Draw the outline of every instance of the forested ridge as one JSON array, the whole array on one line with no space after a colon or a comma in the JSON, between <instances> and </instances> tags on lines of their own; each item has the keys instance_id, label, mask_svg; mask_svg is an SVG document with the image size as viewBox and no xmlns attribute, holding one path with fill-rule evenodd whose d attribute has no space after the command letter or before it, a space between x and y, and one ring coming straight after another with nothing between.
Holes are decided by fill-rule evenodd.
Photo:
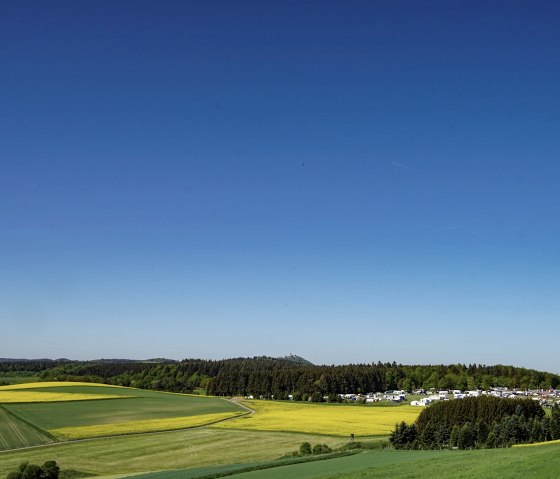
<instances>
[{"instance_id":1,"label":"forested ridge","mask_svg":"<svg viewBox=\"0 0 560 479\"><path fill-rule=\"evenodd\" d=\"M191 392L199 387L214 395L253 395L285 399L291 394L296 399L306 399L312 395L319 396L349 393L364 393L399 389L411 391L415 389L452 389L469 390L502 387L525 389L539 389L556 388L560 385L560 375L517 367L500 365L403 365L395 363L383 363L318 366L290 360L290 358L252 357L217 360L187 359L181 361L161 360L132 361L128 360L72 361L68 360L19 360L12 362L5 360L0 363L0 373L13 373L19 371L28 371L38 375L44 380L75 380L105 383L142 388L178 392Z\"/></svg>"}]
</instances>

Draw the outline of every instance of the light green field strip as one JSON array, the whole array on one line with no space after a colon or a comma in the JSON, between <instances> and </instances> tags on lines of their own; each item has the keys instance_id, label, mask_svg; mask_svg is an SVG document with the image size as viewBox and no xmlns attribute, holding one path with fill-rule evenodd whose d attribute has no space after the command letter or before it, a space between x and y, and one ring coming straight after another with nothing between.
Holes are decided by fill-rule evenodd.
<instances>
[{"instance_id":1,"label":"light green field strip","mask_svg":"<svg viewBox=\"0 0 560 479\"><path fill-rule=\"evenodd\" d=\"M77 427L70 427L54 429L49 430L50 433L59 438L68 440L107 436L161 431L182 429L203 426L234 417L242 413L217 413L211 414L169 418L126 422L122 423L105 424Z\"/></svg>"},{"instance_id":2,"label":"light green field strip","mask_svg":"<svg viewBox=\"0 0 560 479\"><path fill-rule=\"evenodd\" d=\"M259 401L246 401L243 403L255 410L255 414L219 424L213 427L269 431L303 432L336 436L348 436L352 433L356 436L375 436L388 435L397 423L404 421L412 424L416 419L422 408L411 406L370 407L366 406L309 404L305 403L291 402Z\"/></svg>"},{"instance_id":3,"label":"light green field strip","mask_svg":"<svg viewBox=\"0 0 560 479\"><path fill-rule=\"evenodd\" d=\"M0 391L0 404L17 403L37 403L52 402L75 401L95 400L104 399L119 399L133 396L112 395L102 394L89 394L67 393L57 393L33 391L33 392L17 390L11 391Z\"/></svg>"},{"instance_id":4,"label":"light green field strip","mask_svg":"<svg viewBox=\"0 0 560 479\"><path fill-rule=\"evenodd\" d=\"M52 443L53 440L42 434L36 429L14 417L1 407L0 410L0 450L4 450L33 445Z\"/></svg>"}]
</instances>

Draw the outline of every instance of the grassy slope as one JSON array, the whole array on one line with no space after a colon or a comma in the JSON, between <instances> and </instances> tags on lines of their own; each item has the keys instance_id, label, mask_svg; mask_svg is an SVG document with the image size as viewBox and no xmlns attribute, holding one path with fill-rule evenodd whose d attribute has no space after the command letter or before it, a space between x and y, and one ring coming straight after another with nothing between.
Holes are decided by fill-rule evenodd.
<instances>
[{"instance_id":1,"label":"grassy slope","mask_svg":"<svg viewBox=\"0 0 560 479\"><path fill-rule=\"evenodd\" d=\"M557 478L560 465L560 445L545 445L538 447L523 449L509 449L466 451L403 451L383 450L369 451L353 456L315 462L271 468L245 473L233 474L231 479L283 479L288 478L311 479L386 479L440 477L458 479L478 477L488 479L525 479L529 477L537 477L545 479ZM171 471L151 474L141 479L182 479L202 477L209 474L220 472L220 468L208 468L195 471Z\"/></svg>"},{"instance_id":2,"label":"grassy slope","mask_svg":"<svg viewBox=\"0 0 560 479\"><path fill-rule=\"evenodd\" d=\"M402 477L427 477L437 475L451 479L478 477L488 479L502 479L506 478L517 479L532 477L547 478L557 478L560 465L560 446L544 446L528 450L508 449L469 451L444 451L441 456L435 456L428 459L421 457L415 461L404 464L395 463L382 468L376 466L368 469L358 476L354 474L342 474L335 477L339 479L370 478L383 478L395 475Z\"/></svg>"},{"instance_id":3,"label":"grassy slope","mask_svg":"<svg viewBox=\"0 0 560 479\"><path fill-rule=\"evenodd\" d=\"M18 451L0 452L0 478L15 469L22 462L42 463L48 460L56 460L64 469L75 469L92 473L109 475L171 469L188 468L271 460L298 449L301 442L326 443L333 447L341 445L343 441L337 438L298 434L255 432L231 430L220 430L204 428L198 429L133 436L125 436L60 444Z\"/></svg>"}]
</instances>

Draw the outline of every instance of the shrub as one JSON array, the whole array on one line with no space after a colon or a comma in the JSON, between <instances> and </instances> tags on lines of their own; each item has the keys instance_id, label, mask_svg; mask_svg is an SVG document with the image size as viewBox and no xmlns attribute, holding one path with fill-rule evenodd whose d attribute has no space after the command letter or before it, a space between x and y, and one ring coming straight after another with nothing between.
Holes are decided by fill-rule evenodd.
<instances>
[{"instance_id":1,"label":"shrub","mask_svg":"<svg viewBox=\"0 0 560 479\"><path fill-rule=\"evenodd\" d=\"M25 462L20 464L17 472L11 472L7 475L7 479L59 479L59 475L60 469L55 461L47 461L41 466L34 464L29 464L29 462Z\"/></svg>"},{"instance_id":2,"label":"shrub","mask_svg":"<svg viewBox=\"0 0 560 479\"><path fill-rule=\"evenodd\" d=\"M315 454L324 454L332 452L332 450L328 445L324 444L316 444L312 449L312 453Z\"/></svg>"},{"instance_id":3,"label":"shrub","mask_svg":"<svg viewBox=\"0 0 560 479\"><path fill-rule=\"evenodd\" d=\"M299 451L301 455L308 455L312 453L312 450L311 445L309 442L305 442L300 445Z\"/></svg>"}]
</instances>

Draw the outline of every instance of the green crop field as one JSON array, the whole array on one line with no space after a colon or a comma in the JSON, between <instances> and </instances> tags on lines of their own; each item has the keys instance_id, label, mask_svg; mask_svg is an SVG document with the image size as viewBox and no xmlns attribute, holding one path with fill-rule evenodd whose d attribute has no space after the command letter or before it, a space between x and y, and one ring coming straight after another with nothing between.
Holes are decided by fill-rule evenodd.
<instances>
[{"instance_id":1,"label":"green crop field","mask_svg":"<svg viewBox=\"0 0 560 479\"><path fill-rule=\"evenodd\" d=\"M221 399L189 395L180 395L150 391L104 386L66 386L62 387L48 387L31 389L27 391L56 392L79 394L92 394L122 396L134 396L110 400L36 403L16 404L5 406L20 416L43 429L49 430L58 428L120 423L144 420L169 418L210 414L217 413L236 413L242 411L240 407L230 402Z\"/></svg>"},{"instance_id":2,"label":"green crop field","mask_svg":"<svg viewBox=\"0 0 560 479\"><path fill-rule=\"evenodd\" d=\"M9 386L0 388L0 400L6 401L2 407L7 411L42 430L62 439L75 439L88 437L179 429L211 423L247 412L239 406L231 402L218 398L166 393L100 385L76 384L69 383L65 385L44 383L34 383L27 389L21 386ZM46 402L32 402L36 398L47 398ZM6 419L1 419L0 424L8 428ZM10 444L15 441L6 439L5 442ZM18 398L27 402L17 403Z\"/></svg>"},{"instance_id":3,"label":"green crop field","mask_svg":"<svg viewBox=\"0 0 560 479\"><path fill-rule=\"evenodd\" d=\"M51 443L53 440L43 433L29 425L12 415L2 407L0 407L0 450L5 450L34 445Z\"/></svg>"},{"instance_id":4,"label":"green crop field","mask_svg":"<svg viewBox=\"0 0 560 479\"><path fill-rule=\"evenodd\" d=\"M30 383L36 382L40 379L36 376L20 376L22 377L14 376L0 376L0 384L5 383L13 384L17 384Z\"/></svg>"}]
</instances>

